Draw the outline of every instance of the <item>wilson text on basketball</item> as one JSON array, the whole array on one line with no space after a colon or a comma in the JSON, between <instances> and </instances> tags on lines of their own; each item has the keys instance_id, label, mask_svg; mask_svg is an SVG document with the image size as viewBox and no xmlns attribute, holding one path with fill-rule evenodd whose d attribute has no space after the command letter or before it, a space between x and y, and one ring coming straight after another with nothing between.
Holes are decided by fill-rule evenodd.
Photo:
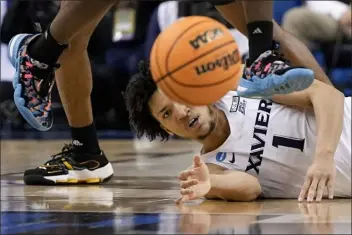
<instances>
[{"instance_id":1,"label":"wilson text on basketball","mask_svg":"<svg viewBox=\"0 0 352 235\"><path fill-rule=\"evenodd\" d=\"M233 52L219 58L215 59L215 60L199 66L196 66L195 68L197 75L201 75L211 71L213 71L218 68L222 68L224 70L228 70L229 67L233 65L237 64L240 59L240 57L239 53L237 49L236 48Z\"/></svg>"}]
</instances>

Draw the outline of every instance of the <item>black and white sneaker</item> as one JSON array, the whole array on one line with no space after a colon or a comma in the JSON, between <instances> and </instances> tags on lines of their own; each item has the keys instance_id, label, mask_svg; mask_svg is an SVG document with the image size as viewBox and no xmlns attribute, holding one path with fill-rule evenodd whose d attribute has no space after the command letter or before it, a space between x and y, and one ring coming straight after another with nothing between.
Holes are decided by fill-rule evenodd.
<instances>
[{"instance_id":1,"label":"black and white sneaker","mask_svg":"<svg viewBox=\"0 0 352 235\"><path fill-rule=\"evenodd\" d=\"M25 171L24 176L24 182L28 185L43 185L66 184L97 184L107 182L113 175L113 169L111 165L103 152L98 155L76 153L74 144L70 144L64 146L61 152L52 156L52 159L48 161L43 165L36 168Z\"/></svg>"}]
</instances>

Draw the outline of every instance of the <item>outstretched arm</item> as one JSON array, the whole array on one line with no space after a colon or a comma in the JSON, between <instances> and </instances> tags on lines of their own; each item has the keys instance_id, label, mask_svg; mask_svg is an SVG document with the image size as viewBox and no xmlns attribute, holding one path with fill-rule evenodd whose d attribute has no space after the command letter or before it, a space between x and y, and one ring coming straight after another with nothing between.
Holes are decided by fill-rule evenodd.
<instances>
[{"instance_id":1,"label":"outstretched arm","mask_svg":"<svg viewBox=\"0 0 352 235\"><path fill-rule=\"evenodd\" d=\"M316 152L322 154L317 154L317 158L327 154L333 157L340 139L342 131L342 127L344 112L344 95L338 90L319 81L315 80L311 86L304 91L285 95L278 95L273 97L273 100L278 103L291 106L295 106L299 108L309 109L314 111L315 117L317 124L317 145Z\"/></svg>"},{"instance_id":2,"label":"outstretched arm","mask_svg":"<svg viewBox=\"0 0 352 235\"><path fill-rule=\"evenodd\" d=\"M284 30L273 20L274 27L273 30L273 36L274 40L280 42L281 49L287 58L291 61L294 66L302 66L313 70L317 79L327 84L332 85L329 79L323 70L307 47L301 42L296 38ZM242 33L248 37L247 26L246 28L247 23L244 9L242 1L235 1L225 5L216 6L217 10L221 13L224 18ZM249 11L248 5L246 11Z\"/></svg>"},{"instance_id":3,"label":"outstretched arm","mask_svg":"<svg viewBox=\"0 0 352 235\"><path fill-rule=\"evenodd\" d=\"M256 199L261 193L261 186L256 178L244 172L230 171L226 171L222 168L213 164L205 164L198 155L194 159L194 164L186 170L180 173L179 177L182 197L176 202L179 203L204 197L208 199L220 199L230 201L251 201Z\"/></svg>"},{"instance_id":4,"label":"outstretched arm","mask_svg":"<svg viewBox=\"0 0 352 235\"><path fill-rule=\"evenodd\" d=\"M211 174L210 176L211 188L209 192L205 195L205 198L210 199L222 199L228 201L252 201L256 199L261 193L261 186L256 178L246 173L242 172L234 171L230 171L232 172L228 172L221 174Z\"/></svg>"},{"instance_id":5,"label":"outstretched arm","mask_svg":"<svg viewBox=\"0 0 352 235\"><path fill-rule=\"evenodd\" d=\"M317 139L314 159L313 163L307 172L305 184L303 185L299 200L303 200L307 196L308 201L312 201L316 197L317 202L321 200L323 195L323 191L327 185L329 193L329 198L333 198L333 185L335 177L335 170L334 155L338 145L342 131L344 114L344 97L342 93L336 89L319 81L315 80L311 86L304 91L281 96L274 96L273 100L278 103L295 106L301 108L311 109L315 114L317 130Z\"/></svg>"}]
</instances>

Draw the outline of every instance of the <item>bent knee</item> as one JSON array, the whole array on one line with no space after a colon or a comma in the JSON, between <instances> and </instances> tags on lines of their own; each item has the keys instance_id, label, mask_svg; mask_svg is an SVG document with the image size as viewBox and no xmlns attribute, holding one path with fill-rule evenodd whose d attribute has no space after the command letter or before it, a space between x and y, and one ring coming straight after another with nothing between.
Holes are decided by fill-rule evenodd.
<instances>
[{"instance_id":1,"label":"bent knee","mask_svg":"<svg viewBox=\"0 0 352 235\"><path fill-rule=\"evenodd\" d=\"M99 15L92 21L81 31L71 39L69 46L69 53L77 53L84 52L87 50L90 40L91 37L97 27L99 23L103 18L105 14L105 12Z\"/></svg>"},{"instance_id":2,"label":"bent knee","mask_svg":"<svg viewBox=\"0 0 352 235\"><path fill-rule=\"evenodd\" d=\"M70 48L70 52L83 52L87 50L89 44L90 38L92 34L79 34L71 40L69 47Z\"/></svg>"},{"instance_id":3,"label":"bent knee","mask_svg":"<svg viewBox=\"0 0 352 235\"><path fill-rule=\"evenodd\" d=\"M72 54L79 53L83 53L87 50L90 40L91 37L95 29L99 22L99 21L92 24L88 25L85 29L78 34L71 40L69 45L69 49L67 52L67 53Z\"/></svg>"}]
</instances>

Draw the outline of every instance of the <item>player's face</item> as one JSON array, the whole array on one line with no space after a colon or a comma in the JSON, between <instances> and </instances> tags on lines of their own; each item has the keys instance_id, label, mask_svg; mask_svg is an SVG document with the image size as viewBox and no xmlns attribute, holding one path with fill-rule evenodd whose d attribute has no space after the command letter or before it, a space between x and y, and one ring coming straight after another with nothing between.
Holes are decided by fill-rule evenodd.
<instances>
[{"instance_id":1,"label":"player's face","mask_svg":"<svg viewBox=\"0 0 352 235\"><path fill-rule=\"evenodd\" d=\"M177 103L171 100L165 95L159 91L156 91L151 98L149 102L149 106L151 110L152 114L160 123L162 128L163 128L170 133L172 133L182 137L194 139L203 139L207 137L214 128L215 124L215 119L211 107L207 106L186 106L182 104Z\"/></svg>"}]
</instances>

